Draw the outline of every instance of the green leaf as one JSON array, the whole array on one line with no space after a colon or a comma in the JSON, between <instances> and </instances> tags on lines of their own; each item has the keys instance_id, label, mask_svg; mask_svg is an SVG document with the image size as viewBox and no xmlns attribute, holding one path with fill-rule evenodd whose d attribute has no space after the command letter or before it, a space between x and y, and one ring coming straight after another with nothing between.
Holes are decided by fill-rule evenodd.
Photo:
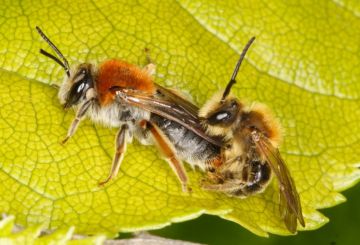
<instances>
[{"instance_id":1,"label":"green leaf","mask_svg":"<svg viewBox=\"0 0 360 245\"><path fill-rule=\"evenodd\" d=\"M67 240L68 242L71 238L74 232L74 227L70 227L69 229L61 229L57 230L49 235L42 237L36 240L34 244L36 245L59 244L67 244Z\"/></svg>"},{"instance_id":2,"label":"green leaf","mask_svg":"<svg viewBox=\"0 0 360 245\"><path fill-rule=\"evenodd\" d=\"M169 224L197 217L203 213L215 214L238 223L255 233L264 236L268 233L289 234L279 216L278 207L278 194L276 181L262 194L244 199L230 198L225 195L203 191L198 187L203 173L188 169L193 190L192 194L182 193L180 185L169 167L154 148L135 142L129 146L118 177L101 189L96 184L105 178L111 165L116 129L108 129L87 120L83 121L74 137L64 147L60 144L74 115L72 111L65 113L58 102L55 89L49 84L62 82L64 73L60 66L38 53L39 48L48 48L33 28L40 26L64 54L72 65L90 61L101 62L110 58L120 58L141 66L145 64L144 47L150 48L152 58L157 64L156 82L188 92L194 97L195 102L201 105L216 91L223 89L229 78L243 46L252 35L257 37L242 66L234 92L238 97L267 104L279 118L285 130L284 141L280 149L296 183L302 202L307 229L316 229L328 221L317 209L333 206L346 200L339 192L355 184L359 179L360 114L359 93L360 56L359 6L358 2L300 1L287 2L275 1L136 1L94 1L88 2L60 1L56 3L25 1L3 3L0 8L0 92L0 196L0 212L16 215L16 223L24 225L44 224L49 229L74 226L81 234L108 233L158 228Z\"/></svg>"},{"instance_id":3,"label":"green leaf","mask_svg":"<svg viewBox=\"0 0 360 245\"><path fill-rule=\"evenodd\" d=\"M12 228L13 230L15 216L8 216L0 221L0 237L3 237L8 235L11 234Z\"/></svg>"},{"instance_id":4,"label":"green leaf","mask_svg":"<svg viewBox=\"0 0 360 245\"><path fill-rule=\"evenodd\" d=\"M76 240L71 240L74 231L74 227L63 229L57 230L48 235L44 235L39 237L41 233L42 229L42 225L38 225L24 229L15 233L10 232L14 226L14 216L9 216L0 221L0 244L22 244L49 245L72 244L76 245L85 244L101 244L105 241L106 237L99 235Z\"/></svg>"}]
</instances>

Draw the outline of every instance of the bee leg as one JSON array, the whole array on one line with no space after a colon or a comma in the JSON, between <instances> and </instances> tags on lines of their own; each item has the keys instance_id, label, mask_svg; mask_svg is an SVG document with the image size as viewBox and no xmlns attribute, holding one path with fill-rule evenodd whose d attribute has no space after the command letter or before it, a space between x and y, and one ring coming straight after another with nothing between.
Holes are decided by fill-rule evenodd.
<instances>
[{"instance_id":1,"label":"bee leg","mask_svg":"<svg viewBox=\"0 0 360 245\"><path fill-rule=\"evenodd\" d=\"M174 147L173 145L160 129L157 126L150 122L145 120L140 123L140 124L150 131L157 147L163 154L170 165L179 179L182 185L182 188L184 192L191 191L191 190L192 189L187 187L188 179L183 165L181 161L177 158Z\"/></svg>"},{"instance_id":2,"label":"bee leg","mask_svg":"<svg viewBox=\"0 0 360 245\"><path fill-rule=\"evenodd\" d=\"M156 65L151 63L147 65L142 69L142 70L149 75L150 75L150 76L155 74L156 70Z\"/></svg>"},{"instance_id":3,"label":"bee leg","mask_svg":"<svg viewBox=\"0 0 360 245\"><path fill-rule=\"evenodd\" d=\"M126 135L128 131L128 125L124 124L120 129L116 137L116 151L113 160L110 172L107 178L103 181L98 184L102 186L111 180L111 179L117 175L124 156L124 154L126 150Z\"/></svg>"},{"instance_id":4,"label":"bee leg","mask_svg":"<svg viewBox=\"0 0 360 245\"><path fill-rule=\"evenodd\" d=\"M50 86L56 89L60 89L60 86L58 84L52 83L51 82Z\"/></svg>"},{"instance_id":5,"label":"bee leg","mask_svg":"<svg viewBox=\"0 0 360 245\"><path fill-rule=\"evenodd\" d=\"M238 190L240 190L244 187L244 183L241 181L228 181L230 182L224 181L226 182L216 184L206 183L202 183L201 187L205 190L214 191L218 191L228 193L232 193Z\"/></svg>"},{"instance_id":6,"label":"bee leg","mask_svg":"<svg viewBox=\"0 0 360 245\"><path fill-rule=\"evenodd\" d=\"M224 180L223 176L214 169L211 169L206 172L207 178L202 181L204 183L214 183L218 184L219 183L223 183L224 181Z\"/></svg>"},{"instance_id":7,"label":"bee leg","mask_svg":"<svg viewBox=\"0 0 360 245\"><path fill-rule=\"evenodd\" d=\"M67 136L65 137L61 143L64 144L68 141L68 140L75 132L82 118L83 118L90 106L93 101L93 99L89 99L91 100L87 100L79 109L76 114L76 116L68 130Z\"/></svg>"},{"instance_id":8,"label":"bee leg","mask_svg":"<svg viewBox=\"0 0 360 245\"><path fill-rule=\"evenodd\" d=\"M148 63L142 70L151 76L152 75L154 75L156 71L156 66L150 56L150 50L147 48L145 48L146 58Z\"/></svg>"}]
</instances>

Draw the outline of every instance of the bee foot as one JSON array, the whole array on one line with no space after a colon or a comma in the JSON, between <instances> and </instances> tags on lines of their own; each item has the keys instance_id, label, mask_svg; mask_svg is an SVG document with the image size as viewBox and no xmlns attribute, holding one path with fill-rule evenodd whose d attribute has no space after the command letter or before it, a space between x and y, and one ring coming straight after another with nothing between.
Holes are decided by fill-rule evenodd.
<instances>
[{"instance_id":1,"label":"bee foot","mask_svg":"<svg viewBox=\"0 0 360 245\"><path fill-rule=\"evenodd\" d=\"M188 186L186 185L188 184L182 184L182 191L185 193L191 193L192 192L192 188Z\"/></svg>"},{"instance_id":2,"label":"bee foot","mask_svg":"<svg viewBox=\"0 0 360 245\"><path fill-rule=\"evenodd\" d=\"M99 188L100 187L104 187L106 183L108 183L110 179L106 179L105 181L102 181L98 183Z\"/></svg>"},{"instance_id":3,"label":"bee foot","mask_svg":"<svg viewBox=\"0 0 360 245\"><path fill-rule=\"evenodd\" d=\"M69 137L65 137L60 143L63 145L66 145L64 144L68 141Z\"/></svg>"},{"instance_id":4,"label":"bee foot","mask_svg":"<svg viewBox=\"0 0 360 245\"><path fill-rule=\"evenodd\" d=\"M60 89L60 86L58 84L52 83L51 82L50 86L56 89Z\"/></svg>"}]
</instances>

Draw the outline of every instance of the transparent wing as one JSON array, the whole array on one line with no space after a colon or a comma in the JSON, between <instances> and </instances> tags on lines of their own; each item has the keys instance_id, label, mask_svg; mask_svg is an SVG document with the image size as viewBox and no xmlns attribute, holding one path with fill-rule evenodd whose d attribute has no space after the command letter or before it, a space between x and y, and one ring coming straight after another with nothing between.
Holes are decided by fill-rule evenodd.
<instances>
[{"instance_id":1,"label":"transparent wing","mask_svg":"<svg viewBox=\"0 0 360 245\"><path fill-rule=\"evenodd\" d=\"M161 85L155 83L155 85L157 92L157 97L159 97L163 99L163 100L170 101L180 106L186 111L192 115L194 115L197 117L199 110L199 108L187 99L180 95L180 93L175 90L166 88L161 86Z\"/></svg>"},{"instance_id":2,"label":"transparent wing","mask_svg":"<svg viewBox=\"0 0 360 245\"><path fill-rule=\"evenodd\" d=\"M190 102L172 91L164 88L157 84L157 91L156 95L143 93L142 91L118 88L114 88L117 98L121 101L133 105L178 123L201 137L214 144L220 146L222 145L222 137L211 136L207 135L197 114L198 112L198 108Z\"/></svg>"},{"instance_id":3,"label":"transparent wing","mask_svg":"<svg viewBox=\"0 0 360 245\"><path fill-rule=\"evenodd\" d=\"M297 226L297 219L300 223L304 228L305 224L304 219L302 213L300 198L296 189L296 187L288 169L277 148L274 147L268 139L258 131L252 131L252 137L255 144L259 153L264 159L268 163L278 179L280 192L280 210L285 222L287 227L292 233L296 232Z\"/></svg>"}]
</instances>

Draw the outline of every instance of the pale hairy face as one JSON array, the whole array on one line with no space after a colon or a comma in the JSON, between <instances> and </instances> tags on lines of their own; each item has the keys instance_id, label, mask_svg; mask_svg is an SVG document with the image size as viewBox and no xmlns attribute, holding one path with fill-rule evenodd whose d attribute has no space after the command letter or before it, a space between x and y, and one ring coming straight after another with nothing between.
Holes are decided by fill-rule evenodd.
<instances>
[{"instance_id":1,"label":"pale hairy face","mask_svg":"<svg viewBox=\"0 0 360 245\"><path fill-rule=\"evenodd\" d=\"M95 76L94 65L88 63L84 63L79 65L72 69L70 73L70 77L66 76L63 82L60 86L59 92L58 93L58 97L61 103L65 105L66 108L79 104L83 101L87 99L88 96L94 96L94 82Z\"/></svg>"},{"instance_id":2,"label":"pale hairy face","mask_svg":"<svg viewBox=\"0 0 360 245\"><path fill-rule=\"evenodd\" d=\"M238 123L240 113L242 109L243 105L239 100L232 96L228 96L225 101L221 101L222 97L222 92L218 92L208 101L205 104L199 111L199 116L202 120L203 123L206 128L208 134L212 135L223 136L226 138L231 138L232 136L233 126Z\"/></svg>"}]
</instances>

